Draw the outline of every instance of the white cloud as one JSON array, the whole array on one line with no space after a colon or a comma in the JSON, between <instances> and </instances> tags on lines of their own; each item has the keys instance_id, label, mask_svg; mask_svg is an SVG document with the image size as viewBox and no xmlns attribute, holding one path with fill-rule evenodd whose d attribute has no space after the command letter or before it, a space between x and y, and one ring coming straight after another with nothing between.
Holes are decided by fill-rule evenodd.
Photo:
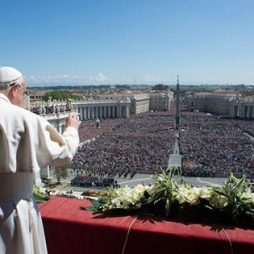
<instances>
[{"instance_id":1,"label":"white cloud","mask_svg":"<svg viewBox=\"0 0 254 254\"><path fill-rule=\"evenodd\" d=\"M153 84L162 83L166 84L174 82L176 78L171 76L154 74L150 73L141 75L134 75L131 77L126 76L124 77L118 77L116 80L107 75L102 72L98 72L97 74L91 74L86 76L82 75L71 75L67 74L57 75L44 75L37 76L33 75L28 78L28 82L35 85L37 84L44 85L42 84L49 85L89 85L110 84Z\"/></svg>"},{"instance_id":2,"label":"white cloud","mask_svg":"<svg viewBox=\"0 0 254 254\"><path fill-rule=\"evenodd\" d=\"M112 79L109 77L105 75L101 72L99 73L95 76L95 81L98 82L104 82L102 83L107 82L112 82Z\"/></svg>"},{"instance_id":3,"label":"white cloud","mask_svg":"<svg viewBox=\"0 0 254 254\"><path fill-rule=\"evenodd\" d=\"M99 74L86 76L72 75L65 74L61 75L51 75L53 76L48 75L42 76L43 75L38 76L34 76L34 75L28 77L28 82L35 84L37 83L54 84L60 84L58 85L65 84L108 84L113 82L113 81L110 77L106 75L101 72L97 73Z\"/></svg>"}]
</instances>

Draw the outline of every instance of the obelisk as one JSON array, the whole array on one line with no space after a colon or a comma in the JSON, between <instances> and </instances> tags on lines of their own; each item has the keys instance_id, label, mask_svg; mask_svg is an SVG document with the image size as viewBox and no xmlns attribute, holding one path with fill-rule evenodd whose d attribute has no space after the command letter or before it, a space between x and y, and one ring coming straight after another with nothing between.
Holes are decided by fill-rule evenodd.
<instances>
[{"instance_id":1,"label":"obelisk","mask_svg":"<svg viewBox=\"0 0 254 254\"><path fill-rule=\"evenodd\" d=\"M180 101L179 96L180 98L179 91L179 75L177 75L177 79L176 94L176 108L175 123L175 129L178 130L179 130L179 126L180 114Z\"/></svg>"}]
</instances>

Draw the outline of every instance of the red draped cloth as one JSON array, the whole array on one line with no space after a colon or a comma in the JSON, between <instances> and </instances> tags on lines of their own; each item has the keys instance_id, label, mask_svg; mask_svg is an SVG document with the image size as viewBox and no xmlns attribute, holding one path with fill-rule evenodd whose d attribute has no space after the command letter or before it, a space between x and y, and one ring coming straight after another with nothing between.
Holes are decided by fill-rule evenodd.
<instances>
[{"instance_id":1,"label":"red draped cloth","mask_svg":"<svg viewBox=\"0 0 254 254\"><path fill-rule=\"evenodd\" d=\"M143 218L132 216L104 217L81 209L81 207L90 206L90 201L56 197L40 205L40 210L42 215L49 254L77 254L81 253L94 254L133 254L137 253L152 254L156 253L161 254L198 254L203 253L220 254L254 254L254 230L249 230L237 228L227 229L197 224L186 224L164 220L156 219Z\"/></svg>"}]
</instances>

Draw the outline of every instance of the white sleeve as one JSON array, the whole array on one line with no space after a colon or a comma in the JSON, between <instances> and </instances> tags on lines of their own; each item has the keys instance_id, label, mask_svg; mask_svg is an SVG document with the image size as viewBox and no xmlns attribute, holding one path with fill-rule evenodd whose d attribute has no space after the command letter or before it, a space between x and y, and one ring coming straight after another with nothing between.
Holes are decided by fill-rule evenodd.
<instances>
[{"instance_id":1,"label":"white sleeve","mask_svg":"<svg viewBox=\"0 0 254 254\"><path fill-rule=\"evenodd\" d=\"M37 156L37 160L41 168L46 166L50 164L59 167L64 166L68 166L76 152L79 144L79 140L78 131L72 127L68 127L61 136L54 127L44 119L39 119L38 134L38 140L37 153L36 151Z\"/></svg>"}]
</instances>

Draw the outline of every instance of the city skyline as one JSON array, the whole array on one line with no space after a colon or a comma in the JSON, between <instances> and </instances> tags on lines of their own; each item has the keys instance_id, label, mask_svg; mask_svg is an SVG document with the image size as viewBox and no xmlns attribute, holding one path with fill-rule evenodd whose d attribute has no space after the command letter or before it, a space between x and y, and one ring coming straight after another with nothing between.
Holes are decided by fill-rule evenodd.
<instances>
[{"instance_id":1,"label":"city skyline","mask_svg":"<svg viewBox=\"0 0 254 254\"><path fill-rule=\"evenodd\" d=\"M48 0L41 2L28 0L20 1L1 2L0 28L1 32L0 65L8 65L16 67L22 71L31 85L44 84L62 85L121 84L176 84L176 75L180 74L180 83L185 84L239 84L254 85L254 52L252 48L254 44L254 36L251 32L254 19L252 13L254 2L250 0L237 1L219 0L210 1L192 0L169 1L165 0L152 1L154 0L84 1L76 0L70 1Z\"/></svg>"}]
</instances>

